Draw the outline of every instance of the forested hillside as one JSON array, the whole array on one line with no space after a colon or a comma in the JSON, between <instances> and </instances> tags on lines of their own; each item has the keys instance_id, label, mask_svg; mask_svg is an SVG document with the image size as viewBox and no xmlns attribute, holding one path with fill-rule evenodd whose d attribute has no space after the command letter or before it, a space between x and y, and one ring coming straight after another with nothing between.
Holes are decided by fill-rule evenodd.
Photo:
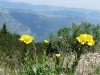
<instances>
[{"instance_id":1,"label":"forested hillside","mask_svg":"<svg viewBox=\"0 0 100 75\"><path fill-rule=\"evenodd\" d=\"M42 41L44 39L48 39L50 34L50 33L54 33L56 36L57 31L62 27L66 26L71 27L72 25L72 23L80 24L83 20L83 22L88 22L96 25L100 23L100 11L98 10L81 9L75 8L70 8L54 6L40 5L35 5L24 3L20 3L12 2L4 0L5 1L1 0L0 1L0 27L2 27L2 25L5 21L7 23L7 27L9 31L10 32L20 34L26 34L24 33L32 35L37 39L34 41Z\"/></svg>"}]
</instances>

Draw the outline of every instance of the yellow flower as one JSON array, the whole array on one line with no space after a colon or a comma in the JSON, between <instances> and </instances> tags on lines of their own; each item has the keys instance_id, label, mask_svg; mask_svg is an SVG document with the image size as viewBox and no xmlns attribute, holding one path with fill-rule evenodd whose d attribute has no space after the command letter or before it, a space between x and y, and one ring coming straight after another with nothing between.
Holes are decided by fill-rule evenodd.
<instances>
[{"instance_id":1,"label":"yellow flower","mask_svg":"<svg viewBox=\"0 0 100 75\"><path fill-rule=\"evenodd\" d=\"M19 39L21 41L22 41L27 44L31 43L34 39L35 38L31 36L24 34L26 35L22 35Z\"/></svg>"},{"instance_id":2,"label":"yellow flower","mask_svg":"<svg viewBox=\"0 0 100 75\"><path fill-rule=\"evenodd\" d=\"M56 57L60 57L60 54L55 54Z\"/></svg>"},{"instance_id":3,"label":"yellow flower","mask_svg":"<svg viewBox=\"0 0 100 75\"><path fill-rule=\"evenodd\" d=\"M76 38L81 44L85 44L90 46L94 45L94 43L93 36L86 34L81 34L80 36Z\"/></svg>"},{"instance_id":4,"label":"yellow flower","mask_svg":"<svg viewBox=\"0 0 100 75\"><path fill-rule=\"evenodd\" d=\"M49 41L48 40L44 40L44 44L49 45Z\"/></svg>"}]
</instances>

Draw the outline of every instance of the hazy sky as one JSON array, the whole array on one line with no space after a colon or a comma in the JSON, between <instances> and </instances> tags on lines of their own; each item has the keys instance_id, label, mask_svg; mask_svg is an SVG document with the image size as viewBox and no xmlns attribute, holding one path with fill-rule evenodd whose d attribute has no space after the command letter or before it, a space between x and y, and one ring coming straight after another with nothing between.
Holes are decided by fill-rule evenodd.
<instances>
[{"instance_id":1,"label":"hazy sky","mask_svg":"<svg viewBox=\"0 0 100 75\"><path fill-rule=\"evenodd\" d=\"M61 6L71 7L80 8L94 9L98 10L96 9L100 10L100 0L11 0L9 1L18 2L24 2L33 4L38 5L36 4L48 5Z\"/></svg>"}]
</instances>

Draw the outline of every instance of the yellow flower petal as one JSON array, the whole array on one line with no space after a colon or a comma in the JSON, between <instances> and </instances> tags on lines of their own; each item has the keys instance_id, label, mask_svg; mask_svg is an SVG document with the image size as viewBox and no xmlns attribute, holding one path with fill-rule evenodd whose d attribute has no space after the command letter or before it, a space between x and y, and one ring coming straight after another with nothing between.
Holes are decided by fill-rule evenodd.
<instances>
[{"instance_id":1,"label":"yellow flower petal","mask_svg":"<svg viewBox=\"0 0 100 75\"><path fill-rule=\"evenodd\" d=\"M56 57L60 57L60 54L55 54Z\"/></svg>"},{"instance_id":2,"label":"yellow flower petal","mask_svg":"<svg viewBox=\"0 0 100 75\"><path fill-rule=\"evenodd\" d=\"M48 40L44 40L44 44L49 45L49 41Z\"/></svg>"},{"instance_id":3,"label":"yellow flower petal","mask_svg":"<svg viewBox=\"0 0 100 75\"><path fill-rule=\"evenodd\" d=\"M76 38L81 44L86 44L90 46L94 45L94 43L93 36L86 34L81 34L80 36Z\"/></svg>"},{"instance_id":4,"label":"yellow flower petal","mask_svg":"<svg viewBox=\"0 0 100 75\"><path fill-rule=\"evenodd\" d=\"M19 39L21 41L22 41L27 44L31 43L34 39L35 38L31 36L24 34L26 35L22 35Z\"/></svg>"}]
</instances>

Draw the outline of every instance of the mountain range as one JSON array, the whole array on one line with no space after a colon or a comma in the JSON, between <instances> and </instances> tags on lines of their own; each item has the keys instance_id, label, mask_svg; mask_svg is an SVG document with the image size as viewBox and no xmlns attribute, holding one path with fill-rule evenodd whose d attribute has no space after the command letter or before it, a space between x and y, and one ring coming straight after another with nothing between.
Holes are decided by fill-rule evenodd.
<instances>
[{"instance_id":1,"label":"mountain range","mask_svg":"<svg viewBox=\"0 0 100 75\"><path fill-rule=\"evenodd\" d=\"M98 10L81 9L77 8L71 8L55 6L41 5L35 5L26 3L16 2L12 2L5 0L0 0L0 29L5 21L6 24L9 32L16 33L21 35L22 34L29 34L35 37L35 41L38 42L49 38L50 33L54 33L56 36L57 31L61 28L65 26L71 27L72 23L79 24L83 21L88 22L94 24L99 24L100 22L100 11Z\"/></svg>"}]
</instances>

